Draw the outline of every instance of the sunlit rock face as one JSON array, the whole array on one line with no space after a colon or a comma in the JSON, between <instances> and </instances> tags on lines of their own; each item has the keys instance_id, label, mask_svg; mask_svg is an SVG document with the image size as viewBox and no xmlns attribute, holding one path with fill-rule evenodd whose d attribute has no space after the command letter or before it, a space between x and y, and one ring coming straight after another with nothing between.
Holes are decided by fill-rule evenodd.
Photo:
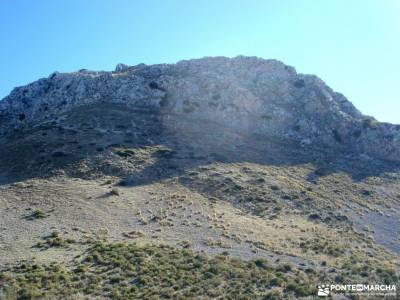
<instances>
[{"instance_id":1,"label":"sunlit rock face","mask_svg":"<svg viewBox=\"0 0 400 300\"><path fill-rule=\"evenodd\" d=\"M49 121L58 121L67 112L78 107L98 103L121 103L142 112L150 111L158 113L164 126L179 133L192 133L193 137L209 135L210 123L217 138L226 138L224 132L233 131L239 136L257 136L257 139L272 137L298 142L299 147L324 147L368 155L389 160L400 160L400 126L377 122L374 118L364 116L342 95L331 90L324 82L314 75L298 74L295 69L276 60L265 60L260 58L239 56L235 58L216 57L182 61L175 64L146 65L142 64L130 67L120 63L113 72L98 72L83 70L72 73L53 73L47 78L41 79L26 86L16 88L4 99L0 102L0 133L5 134L13 129Z\"/></svg>"}]
</instances>

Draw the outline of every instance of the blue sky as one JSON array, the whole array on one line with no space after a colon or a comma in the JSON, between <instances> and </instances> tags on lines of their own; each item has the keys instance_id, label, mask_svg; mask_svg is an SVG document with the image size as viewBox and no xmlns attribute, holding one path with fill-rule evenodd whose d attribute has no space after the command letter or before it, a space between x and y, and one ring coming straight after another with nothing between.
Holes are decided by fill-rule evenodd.
<instances>
[{"instance_id":1,"label":"blue sky","mask_svg":"<svg viewBox=\"0 0 400 300\"><path fill-rule=\"evenodd\" d=\"M120 62L132 65L140 63L170 63L185 59L221 55L227 56L246 55L278 59L297 68L298 72L316 74L335 90L344 93L363 113L375 116L378 120L400 123L400 0L200 0L111 0L0 0L0 98L6 96L13 88L47 76L54 71L68 72L84 68L98 70L111 70Z\"/></svg>"}]
</instances>

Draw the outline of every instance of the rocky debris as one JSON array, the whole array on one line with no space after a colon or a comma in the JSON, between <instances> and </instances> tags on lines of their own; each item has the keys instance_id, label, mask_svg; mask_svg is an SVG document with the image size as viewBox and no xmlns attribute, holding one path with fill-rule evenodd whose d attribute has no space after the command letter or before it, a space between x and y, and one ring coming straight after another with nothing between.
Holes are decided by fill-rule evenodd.
<instances>
[{"instance_id":1,"label":"rocky debris","mask_svg":"<svg viewBox=\"0 0 400 300\"><path fill-rule=\"evenodd\" d=\"M182 130L196 132L200 135L209 135L198 123L214 123L221 127L221 132L230 129L244 136L255 135L279 137L284 140L294 140L302 147L315 146L354 152L365 155L389 160L400 161L400 125L381 123L372 118L363 115L342 95L335 92L316 76L297 73L293 67L288 66L277 60L265 60L260 58L239 56L234 58L214 57L183 61L173 64L146 65L142 64L130 67L119 63L114 72L99 72L83 70L71 73L56 73L28 85L14 89L9 96L0 101L0 136L16 128L57 120L65 113L77 107L98 103L121 103L138 110L157 112L162 118L163 125L178 132Z\"/></svg>"},{"instance_id":2,"label":"rocky debris","mask_svg":"<svg viewBox=\"0 0 400 300\"><path fill-rule=\"evenodd\" d=\"M129 66L125 64L120 63L116 65L115 72L124 72L128 70L129 68Z\"/></svg>"},{"instance_id":3,"label":"rocky debris","mask_svg":"<svg viewBox=\"0 0 400 300\"><path fill-rule=\"evenodd\" d=\"M110 192L111 195L119 196L120 194L120 193L119 189L115 188L113 188Z\"/></svg>"}]
</instances>

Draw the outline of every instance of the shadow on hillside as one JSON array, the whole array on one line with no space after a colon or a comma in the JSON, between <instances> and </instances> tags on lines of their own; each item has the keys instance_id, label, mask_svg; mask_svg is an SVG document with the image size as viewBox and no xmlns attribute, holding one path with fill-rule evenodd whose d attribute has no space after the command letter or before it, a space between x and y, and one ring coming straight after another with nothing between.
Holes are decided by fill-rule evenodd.
<instances>
[{"instance_id":1,"label":"shadow on hillside","mask_svg":"<svg viewBox=\"0 0 400 300\"><path fill-rule=\"evenodd\" d=\"M177 152L176 156L168 158L158 158L157 162L137 173L133 173L123 178L120 184L124 186L136 186L149 184L170 178L180 176L197 168L206 167L213 163L225 163L229 164L242 163L251 163L269 166L285 167L292 167L298 165L311 165L310 172L307 177L307 181L317 184L319 179L328 175L338 173L344 173L350 176L354 182L358 182L370 177L378 177L386 173L396 172L400 172L400 165L392 162L387 162L380 160L370 160L366 162L344 154L336 154L336 157L328 155L322 154L316 157L300 151L282 154L282 152L288 149L282 149L281 157L256 157L256 155L252 158L247 155L238 156L226 151L207 153L201 152L200 156L194 156L194 158L182 156Z\"/></svg>"},{"instance_id":2,"label":"shadow on hillside","mask_svg":"<svg viewBox=\"0 0 400 300\"><path fill-rule=\"evenodd\" d=\"M187 132L187 128L174 128L175 132L171 137L167 146L171 148L171 155L156 157L156 162L140 172L131 174L121 180L121 184L127 186L145 185L165 179L179 176L198 167L205 167L213 163L251 163L270 166L289 167L299 165L309 165L311 170L307 177L308 182L317 183L321 177L340 172L347 174L355 181L360 181L368 177L379 176L385 173L400 172L400 164L376 159L361 159L357 153L350 153L343 149L328 149L314 146L303 147L292 141L286 141L272 137L241 134L227 130L222 131L209 123L207 130L202 129L197 132L193 129Z\"/></svg>"},{"instance_id":3,"label":"shadow on hillside","mask_svg":"<svg viewBox=\"0 0 400 300\"><path fill-rule=\"evenodd\" d=\"M379 176L385 172L400 172L400 164L378 160L361 160L357 154L346 153L346 149L339 150L313 146L303 147L293 142L275 138L234 131L209 122L195 124L183 121L179 124L172 124L157 110L132 108L122 105L103 103L95 106L85 107L72 111L66 115L62 122L47 122L33 128L26 127L4 138L3 145L0 149L0 179L0 185L2 185L37 177L48 178L68 168L76 171L66 175L79 176L79 164L83 161L95 161L95 166L90 172L122 177L121 184L127 186L144 185L180 175L189 170L216 162L227 163L239 163L244 162L275 166L292 166L310 164L316 168L308 176L309 182L317 182L319 178L337 172L344 172L357 181L373 176ZM134 149L161 145L170 150L164 153L156 152L152 157L155 162L139 171L121 175L113 167L106 154L118 147Z\"/></svg>"}]
</instances>

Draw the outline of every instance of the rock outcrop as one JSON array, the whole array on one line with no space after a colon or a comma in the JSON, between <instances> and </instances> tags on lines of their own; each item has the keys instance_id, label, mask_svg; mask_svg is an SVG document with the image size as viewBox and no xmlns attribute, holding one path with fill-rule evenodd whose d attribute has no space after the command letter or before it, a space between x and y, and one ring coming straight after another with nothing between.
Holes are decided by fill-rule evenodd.
<instances>
[{"instance_id":1,"label":"rock outcrop","mask_svg":"<svg viewBox=\"0 0 400 300\"><path fill-rule=\"evenodd\" d=\"M239 56L235 58L216 57L184 61L172 64L126 66L120 63L113 72L98 72L83 70L71 73L54 73L47 78L41 79L26 86L15 88L10 95L0 101L0 134L5 134L11 130L61 118L64 113L81 106L103 102L110 103L123 103L133 108L147 110L158 111L167 126L173 126L185 121L184 127L190 127L193 119L198 128L198 122L212 122L220 126L221 130L229 129L246 134L256 134L262 136L270 136L297 141L303 148L312 145L364 154L382 159L400 161L400 125L381 123L372 118L363 115L341 94L335 92L316 76L297 73L294 68L275 60L265 60L260 58Z\"/></svg>"}]
</instances>

